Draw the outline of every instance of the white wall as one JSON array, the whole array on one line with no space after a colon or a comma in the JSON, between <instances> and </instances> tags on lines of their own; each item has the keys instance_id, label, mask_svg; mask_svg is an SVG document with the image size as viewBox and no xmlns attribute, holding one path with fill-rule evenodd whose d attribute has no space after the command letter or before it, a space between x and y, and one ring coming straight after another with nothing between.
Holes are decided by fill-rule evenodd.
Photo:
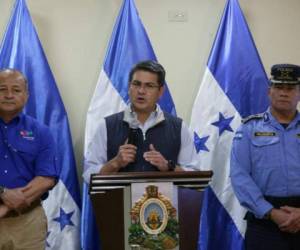
<instances>
[{"instance_id":1,"label":"white wall","mask_svg":"<svg viewBox=\"0 0 300 250\"><path fill-rule=\"evenodd\" d=\"M26 0L55 78L69 116L78 169L81 176L83 144L86 111L95 86L115 20L121 5L122 0ZM197 93L212 44L226 0L136 0L138 11L147 31L159 61L165 66L167 73L167 81L179 114L188 124L194 99ZM300 20L300 0L239 0L244 12L263 63L268 73L272 64L284 62L300 64L300 34L299 30ZM2 38L14 1L10 0L0 0L0 37ZM188 22L168 22L168 11L188 11Z\"/></svg>"}]
</instances>

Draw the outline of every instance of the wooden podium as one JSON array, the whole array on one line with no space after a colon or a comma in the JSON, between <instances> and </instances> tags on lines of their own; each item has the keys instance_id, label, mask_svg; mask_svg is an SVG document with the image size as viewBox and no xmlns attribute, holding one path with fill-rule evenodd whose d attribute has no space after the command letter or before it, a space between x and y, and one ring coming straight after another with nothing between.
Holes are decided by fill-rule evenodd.
<instances>
[{"instance_id":1,"label":"wooden podium","mask_svg":"<svg viewBox=\"0 0 300 250\"><path fill-rule=\"evenodd\" d=\"M131 195L131 187L136 183L170 183L177 189L178 203L179 239L179 250L193 250L197 249L202 198L202 192L212 178L212 171L193 171L189 172L185 172L134 172L103 175L95 174L91 176L90 187L89 191L96 219L97 226L100 233L101 245L103 250L121 250L130 249L127 241L128 235L128 227L130 223Z\"/></svg>"}]
</instances>

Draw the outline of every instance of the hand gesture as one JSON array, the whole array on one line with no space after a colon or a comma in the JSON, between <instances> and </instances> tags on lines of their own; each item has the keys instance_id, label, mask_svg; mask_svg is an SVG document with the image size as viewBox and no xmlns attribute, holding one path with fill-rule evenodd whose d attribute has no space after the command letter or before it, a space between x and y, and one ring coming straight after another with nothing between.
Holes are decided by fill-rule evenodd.
<instances>
[{"instance_id":1,"label":"hand gesture","mask_svg":"<svg viewBox=\"0 0 300 250\"><path fill-rule=\"evenodd\" d=\"M160 171L168 171L168 162L160 152L155 149L153 143L152 145L151 143L149 147L150 151L145 152L143 156L145 160L149 162L153 165L157 167Z\"/></svg>"},{"instance_id":2,"label":"hand gesture","mask_svg":"<svg viewBox=\"0 0 300 250\"><path fill-rule=\"evenodd\" d=\"M123 168L127 166L130 162L131 163L135 161L137 147L131 144L127 144L128 140L126 140L125 144L121 145L119 148L119 150L117 156L116 155L115 160L117 163L119 168Z\"/></svg>"}]
</instances>

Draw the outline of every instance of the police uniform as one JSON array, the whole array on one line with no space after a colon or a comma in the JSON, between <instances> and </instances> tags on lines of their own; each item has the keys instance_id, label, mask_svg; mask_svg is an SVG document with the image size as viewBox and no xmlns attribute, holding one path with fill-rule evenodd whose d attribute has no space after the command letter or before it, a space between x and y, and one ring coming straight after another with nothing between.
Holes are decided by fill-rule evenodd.
<instances>
[{"instance_id":1,"label":"police uniform","mask_svg":"<svg viewBox=\"0 0 300 250\"><path fill-rule=\"evenodd\" d=\"M236 132L232 145L230 174L233 188L236 195L242 206L244 206L248 211L245 217L247 221L246 240L246 249L265 249L279 250L300 249L300 233L293 234L280 231L277 225L268 218L272 208L279 208L285 205L293 207L300 207L300 114L297 112L293 120L285 126L279 123L272 115L269 108L266 112L248 117L243 122ZM292 65L273 65L271 72L272 77L271 84L299 84L300 71L298 66Z\"/></svg>"}]
</instances>

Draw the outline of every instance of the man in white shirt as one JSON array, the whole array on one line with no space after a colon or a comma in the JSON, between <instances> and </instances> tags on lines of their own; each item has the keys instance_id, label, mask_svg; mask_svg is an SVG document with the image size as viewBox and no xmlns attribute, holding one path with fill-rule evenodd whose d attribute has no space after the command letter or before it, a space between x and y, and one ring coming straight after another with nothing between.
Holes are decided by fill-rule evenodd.
<instances>
[{"instance_id":1,"label":"man in white shirt","mask_svg":"<svg viewBox=\"0 0 300 250\"><path fill-rule=\"evenodd\" d=\"M95 173L105 174L114 172L161 171L175 171L192 170L198 168L197 154L194 146L192 134L182 120L167 113L163 112L157 102L162 95L164 90L165 76L165 70L159 63L152 61L143 61L134 66L129 75L129 90L130 104L124 111L104 118L100 123L97 132L88 147L87 153L85 156L85 171L83 175L85 180L89 182L90 174Z\"/></svg>"}]
</instances>

